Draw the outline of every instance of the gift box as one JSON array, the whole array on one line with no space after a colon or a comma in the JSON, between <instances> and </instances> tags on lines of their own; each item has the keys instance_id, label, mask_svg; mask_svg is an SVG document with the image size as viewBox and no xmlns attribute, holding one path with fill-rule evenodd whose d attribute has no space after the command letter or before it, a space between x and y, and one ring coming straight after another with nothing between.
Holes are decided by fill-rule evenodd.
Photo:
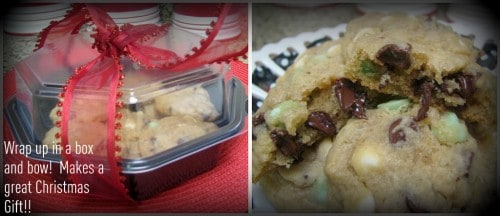
<instances>
[{"instance_id":1,"label":"gift box","mask_svg":"<svg viewBox=\"0 0 500 216\"><path fill-rule=\"evenodd\" d=\"M60 172L53 172L55 180L93 185L93 192L98 196L131 198L137 200L144 200L214 167L217 161L220 143L245 131L246 97L244 85L224 72L205 64L230 59L246 52L246 46L237 46L237 52L215 52L230 42L214 42L219 24L214 23L212 31L208 30L206 38L169 26L146 25L115 27L110 17L93 4L75 8L61 23L54 23L42 33L41 48L33 54L15 66L16 84L16 94L6 108L6 116L18 145L31 146L47 146L49 150L44 154L33 153L28 156L34 159L53 163ZM95 23L97 34L91 36L85 33L75 34L74 29L89 17ZM79 173L71 168L86 163L92 173ZM61 29L69 23L75 23L65 35Z\"/></svg>"}]
</instances>

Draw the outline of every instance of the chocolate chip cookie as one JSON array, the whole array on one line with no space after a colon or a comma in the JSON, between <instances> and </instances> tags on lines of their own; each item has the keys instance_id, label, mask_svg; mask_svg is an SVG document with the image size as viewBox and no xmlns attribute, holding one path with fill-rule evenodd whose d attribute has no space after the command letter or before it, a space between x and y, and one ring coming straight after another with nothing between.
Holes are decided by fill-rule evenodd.
<instances>
[{"instance_id":1,"label":"chocolate chip cookie","mask_svg":"<svg viewBox=\"0 0 500 216\"><path fill-rule=\"evenodd\" d=\"M496 149L490 145L488 151L482 151L477 142L470 134L463 120L459 119L455 113L447 111L442 112L432 107L427 112L428 118L417 122L414 117L420 108L419 104L412 104L405 99L380 104L378 109L367 110L367 119L350 119L337 135L327 156L325 170L337 203L341 203L340 211L397 212L453 212L481 210L491 199L495 183L495 168L492 160Z\"/></svg>"},{"instance_id":2,"label":"chocolate chip cookie","mask_svg":"<svg viewBox=\"0 0 500 216\"><path fill-rule=\"evenodd\" d=\"M262 105L253 115L252 154L252 181L261 185L271 202L279 211L390 212L448 212L479 211L492 201L496 175L496 94L495 77L476 63L478 52L472 45L472 41L457 34L450 28L434 21L404 14L367 14L348 23L344 37L307 50L299 56L270 90ZM329 149L320 147L329 141ZM325 160L311 155L327 156Z\"/></svg>"},{"instance_id":3,"label":"chocolate chip cookie","mask_svg":"<svg viewBox=\"0 0 500 216\"><path fill-rule=\"evenodd\" d=\"M122 139L120 143L122 146L121 156L125 158L135 158L148 157L174 147L180 145L214 131L218 128L213 122L204 122L190 116L181 115L179 116L169 116L159 119L152 119L139 125L134 129L121 131Z\"/></svg>"},{"instance_id":4,"label":"chocolate chip cookie","mask_svg":"<svg viewBox=\"0 0 500 216\"><path fill-rule=\"evenodd\" d=\"M159 114L167 116L176 115L186 115L191 116L200 120L201 121L214 121L219 115L219 113L210 100L210 96L208 92L203 88L199 85L190 87L178 90L174 92L163 95L155 98L155 108Z\"/></svg>"},{"instance_id":5,"label":"chocolate chip cookie","mask_svg":"<svg viewBox=\"0 0 500 216\"><path fill-rule=\"evenodd\" d=\"M314 146L305 150L303 154L303 161L289 168L284 167L280 167L265 175L261 178L259 182L267 197L276 209L280 211L313 212L322 212L335 209L339 209L340 207L331 202L333 194L330 190L330 185L324 171L325 161L327 154L333 143L331 138L325 138Z\"/></svg>"},{"instance_id":6,"label":"chocolate chip cookie","mask_svg":"<svg viewBox=\"0 0 500 216\"><path fill-rule=\"evenodd\" d=\"M496 85L494 77L476 63L479 56L478 49L473 47L473 40L456 34L450 27L441 24L434 20L430 20L420 17L403 14L379 14L375 13L366 15L349 22L345 35L342 41L343 48L342 52L346 60L346 76L353 81L358 81L367 88L380 92L404 97L419 102L423 105L416 117L418 121L426 117L426 111L430 105L438 106L442 109L452 109L462 118L474 126L474 133L480 135L493 132L489 126L496 124L495 100L494 89Z\"/></svg>"},{"instance_id":7,"label":"chocolate chip cookie","mask_svg":"<svg viewBox=\"0 0 500 216\"><path fill-rule=\"evenodd\" d=\"M302 160L302 154L306 148L325 137L333 137L338 129L343 125L352 112L359 116L363 116L364 109L358 105L362 104L363 94L355 92L353 84L348 80L339 81L344 77L344 66L341 51L341 46L337 40L325 43L321 46L310 49L299 57L293 65L289 67L286 73L278 79L275 87L271 89L262 106L255 114L253 118L252 165L252 176L255 183L262 174L280 166L289 167L294 163ZM339 102L332 86L338 86L337 92L342 96Z\"/></svg>"}]
</instances>

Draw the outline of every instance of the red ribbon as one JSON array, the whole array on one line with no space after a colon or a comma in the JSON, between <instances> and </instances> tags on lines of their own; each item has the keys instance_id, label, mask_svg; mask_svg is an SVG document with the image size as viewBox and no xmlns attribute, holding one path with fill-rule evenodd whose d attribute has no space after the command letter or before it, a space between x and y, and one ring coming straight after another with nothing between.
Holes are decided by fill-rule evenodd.
<instances>
[{"instance_id":1,"label":"red ribbon","mask_svg":"<svg viewBox=\"0 0 500 216\"><path fill-rule=\"evenodd\" d=\"M90 62L76 69L74 75L69 78L61 93L62 105L59 114L61 118L60 126L61 130L60 134L56 134L56 138L61 137L62 154L63 160L73 165L80 164L89 164L94 166L94 174L78 173L70 174L70 179L75 183L87 183L92 186L94 194L103 197L113 199L130 199L127 189L123 183L124 178L121 174L121 168L117 165L121 159L115 154L121 150L114 142L122 140L116 133L115 129L120 129L117 120L122 116L116 109L123 107L123 103L118 98L122 96L118 89L122 86L124 76L121 72L124 67L121 62L122 56L147 68L160 68L171 71L181 71L201 66L205 64L222 61L228 61L233 58L243 55L247 52L247 45L246 18L243 19L242 32L238 37L223 41L216 41L215 39L232 5L228 4L221 5L221 9L217 22L212 23L213 28L209 30L206 38L200 41L200 46L191 48L194 53L186 53L182 58L176 52L147 45L146 41L168 34L170 25L166 24L161 26L150 24L133 26L135 25L126 24L119 28L108 14L99 8L99 4L91 5L78 4L63 20L53 23L41 33L38 48L69 34L76 34L83 24L92 21L96 28L96 33L91 36L96 40L92 47L98 50L100 54ZM106 126L106 139L101 143L94 143L94 155L75 154L74 146L70 154L65 153L67 149L72 148L70 140L72 133L78 133L77 129L81 127L92 127L74 119L85 118L81 112L87 105L101 100L103 106L96 109L105 110L107 117L104 122ZM108 171L102 175L97 172L99 164L103 164ZM97 98L88 98L88 92L95 92L102 89ZM101 158L105 156L105 161Z\"/></svg>"}]
</instances>

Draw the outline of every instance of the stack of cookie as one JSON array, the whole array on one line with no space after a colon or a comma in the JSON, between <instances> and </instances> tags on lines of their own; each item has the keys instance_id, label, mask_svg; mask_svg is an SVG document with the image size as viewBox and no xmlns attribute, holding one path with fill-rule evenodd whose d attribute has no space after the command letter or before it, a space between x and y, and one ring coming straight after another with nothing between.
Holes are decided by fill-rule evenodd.
<instances>
[{"instance_id":1,"label":"stack of cookie","mask_svg":"<svg viewBox=\"0 0 500 216\"><path fill-rule=\"evenodd\" d=\"M133 159L149 157L190 141L217 130L219 128L214 121L221 115L211 101L209 92L199 84L179 89L144 102L131 104L118 110L121 115L119 135L121 141L116 143L121 147L120 156L124 158ZM101 109L107 104L107 100L92 100L80 98L73 100L73 107L86 107L82 109L78 109L78 113L74 112L70 115L68 136L70 145L81 144L92 144L96 155L106 156L107 152L106 145L108 116L105 109ZM56 135L60 130L56 122L61 120L57 113L61 108L55 105L50 114L50 118L54 125L46 134L42 143L52 148L57 142Z\"/></svg>"},{"instance_id":2,"label":"stack of cookie","mask_svg":"<svg viewBox=\"0 0 500 216\"><path fill-rule=\"evenodd\" d=\"M422 17L403 14L374 14L365 15L348 23L344 36L337 40L324 43L303 53L272 88L262 106L253 116L252 169L253 180L261 185L274 207L281 211L326 211L345 212L358 211L381 212L459 212L479 211L488 205L495 195L496 169L496 77L476 63L479 53L470 39L462 37L448 27Z\"/></svg>"}]
</instances>

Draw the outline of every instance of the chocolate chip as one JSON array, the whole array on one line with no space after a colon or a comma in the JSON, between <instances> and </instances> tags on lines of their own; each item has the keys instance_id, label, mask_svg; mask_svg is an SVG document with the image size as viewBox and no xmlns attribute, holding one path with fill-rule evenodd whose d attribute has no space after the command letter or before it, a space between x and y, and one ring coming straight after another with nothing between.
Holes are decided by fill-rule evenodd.
<instances>
[{"instance_id":1,"label":"chocolate chip","mask_svg":"<svg viewBox=\"0 0 500 216\"><path fill-rule=\"evenodd\" d=\"M463 176L467 178L469 177L471 168L472 166L472 164L474 156L474 152L470 151L466 151L465 153L466 163L466 171Z\"/></svg>"},{"instance_id":2,"label":"chocolate chip","mask_svg":"<svg viewBox=\"0 0 500 216\"><path fill-rule=\"evenodd\" d=\"M430 212L416 205L412 200L407 197L405 197L405 202L408 210L412 213L428 213Z\"/></svg>"},{"instance_id":3,"label":"chocolate chip","mask_svg":"<svg viewBox=\"0 0 500 216\"><path fill-rule=\"evenodd\" d=\"M350 81L345 79L340 79L335 82L334 89L335 92L338 100L339 100L341 107L342 111L349 111L349 110L354 103L355 99L355 92L349 87Z\"/></svg>"},{"instance_id":4,"label":"chocolate chip","mask_svg":"<svg viewBox=\"0 0 500 216\"><path fill-rule=\"evenodd\" d=\"M439 86L441 91L446 93L448 95L455 97L460 97L466 100L472 97L476 90L475 82L482 74L472 75L466 75L461 72L444 77L442 80L455 82L458 86L458 88L453 89L451 92L447 90L448 87L446 82L444 82ZM465 108L465 104L460 106L450 107L449 108L457 112L463 111Z\"/></svg>"},{"instance_id":5,"label":"chocolate chip","mask_svg":"<svg viewBox=\"0 0 500 216\"><path fill-rule=\"evenodd\" d=\"M401 126L402 118L400 118L391 123L391 124L389 127L388 134L389 140L391 144L395 144L399 142L400 141L406 141L406 135L403 129L404 128L399 127L399 129L395 130L400 124ZM416 132L418 127L416 123L417 122L411 121L408 126L410 128L414 130Z\"/></svg>"},{"instance_id":6,"label":"chocolate chip","mask_svg":"<svg viewBox=\"0 0 500 216\"><path fill-rule=\"evenodd\" d=\"M410 56L411 46L409 43L407 47L402 48L395 44L387 44L378 51L375 57L391 70L393 69L402 70L408 69L411 65L411 58Z\"/></svg>"},{"instance_id":7,"label":"chocolate chip","mask_svg":"<svg viewBox=\"0 0 500 216\"><path fill-rule=\"evenodd\" d=\"M460 87L460 91L459 94L464 98L469 98L470 94L471 96L474 90L474 84L472 81L471 76L458 76L457 79Z\"/></svg>"},{"instance_id":8,"label":"chocolate chip","mask_svg":"<svg viewBox=\"0 0 500 216\"><path fill-rule=\"evenodd\" d=\"M265 114L262 113L258 114L254 116L253 116L252 120L253 126L257 126L263 123L265 123L265 120L264 115Z\"/></svg>"},{"instance_id":9,"label":"chocolate chip","mask_svg":"<svg viewBox=\"0 0 500 216\"><path fill-rule=\"evenodd\" d=\"M466 99L470 98L476 90L475 83L475 82L478 77L479 76L467 75L466 75L462 73L458 73L453 77L458 84L459 84L460 88L457 93L463 98Z\"/></svg>"},{"instance_id":10,"label":"chocolate chip","mask_svg":"<svg viewBox=\"0 0 500 216\"><path fill-rule=\"evenodd\" d=\"M435 86L433 82L431 81L426 81L422 83L419 88L422 95L421 104L421 106L419 110L418 111L417 115L414 119L415 121L419 121L425 118L428 110L429 109L432 95L432 92Z\"/></svg>"},{"instance_id":11,"label":"chocolate chip","mask_svg":"<svg viewBox=\"0 0 500 216\"><path fill-rule=\"evenodd\" d=\"M300 143L296 142L293 136L289 135L287 131L278 129L276 129L271 132L271 138L274 143L281 153L286 156L291 157L298 161L301 160L301 155L304 150L304 146Z\"/></svg>"},{"instance_id":12,"label":"chocolate chip","mask_svg":"<svg viewBox=\"0 0 500 216\"><path fill-rule=\"evenodd\" d=\"M310 113L307 122L306 120L306 125L310 127L318 130L322 132L326 135L329 136L333 136L337 133L335 125L332 119L327 113L320 111Z\"/></svg>"},{"instance_id":13,"label":"chocolate chip","mask_svg":"<svg viewBox=\"0 0 500 216\"><path fill-rule=\"evenodd\" d=\"M364 105L365 101L365 94L361 95L355 100L354 105L352 108L352 114L358 118L366 119L365 109Z\"/></svg>"},{"instance_id":14,"label":"chocolate chip","mask_svg":"<svg viewBox=\"0 0 500 216\"><path fill-rule=\"evenodd\" d=\"M361 93L356 93L354 89L354 84L350 80L346 79L339 79L334 83L333 89L338 100L340 104L342 111L347 112L351 112L355 117L359 118L366 119L365 109L364 105L365 101L365 94Z\"/></svg>"},{"instance_id":15,"label":"chocolate chip","mask_svg":"<svg viewBox=\"0 0 500 216\"><path fill-rule=\"evenodd\" d=\"M390 125L388 133L389 133L389 139L390 143L394 144L398 142L399 141L406 141L406 138L404 133L402 129L401 129L394 131L395 128L400 125L400 124L402 120L401 118L395 121Z\"/></svg>"}]
</instances>

